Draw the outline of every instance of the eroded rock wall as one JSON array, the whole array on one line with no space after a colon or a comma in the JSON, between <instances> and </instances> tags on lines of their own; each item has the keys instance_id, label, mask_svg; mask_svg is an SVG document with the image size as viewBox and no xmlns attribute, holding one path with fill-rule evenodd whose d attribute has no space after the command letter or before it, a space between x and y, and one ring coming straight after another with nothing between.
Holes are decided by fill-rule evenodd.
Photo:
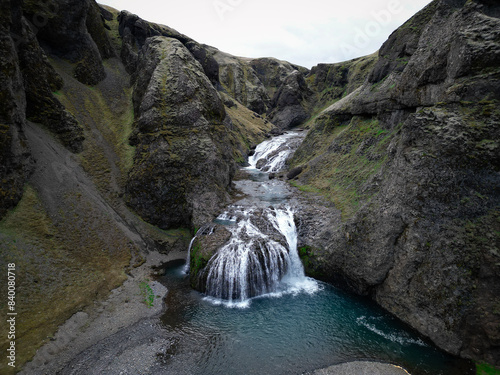
<instances>
[{"instance_id":1,"label":"eroded rock wall","mask_svg":"<svg viewBox=\"0 0 500 375\"><path fill-rule=\"evenodd\" d=\"M433 2L391 35L379 52L379 59L362 87L324 111L316 120L312 130L295 156L294 164L304 166L296 184L306 190L315 191L334 203L341 216L334 216L311 231L307 223L317 221L316 214L305 213L300 242L311 270L325 279L345 284L358 293L369 295L380 304L451 353L496 364L500 364L500 315L497 307L500 302L500 238L498 230L500 224L499 129L500 111L499 80L500 24L498 6L490 2L438 0Z\"/></svg>"},{"instance_id":2,"label":"eroded rock wall","mask_svg":"<svg viewBox=\"0 0 500 375\"><path fill-rule=\"evenodd\" d=\"M225 109L222 101L198 62L184 45L176 39L163 37L152 37L147 40L140 54L134 89L134 104L136 111L135 131L131 142L137 147L134 165L129 177L126 196L129 205L147 221L163 228L197 225L209 221L221 205L226 202L228 189L235 170L235 166L227 134Z\"/></svg>"}]
</instances>

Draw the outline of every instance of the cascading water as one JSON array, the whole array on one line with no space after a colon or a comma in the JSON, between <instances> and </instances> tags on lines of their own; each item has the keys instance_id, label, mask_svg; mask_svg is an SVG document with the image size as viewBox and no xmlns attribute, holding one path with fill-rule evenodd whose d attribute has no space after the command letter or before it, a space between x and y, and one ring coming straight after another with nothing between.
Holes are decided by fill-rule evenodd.
<instances>
[{"instance_id":1,"label":"cascading water","mask_svg":"<svg viewBox=\"0 0 500 375\"><path fill-rule=\"evenodd\" d=\"M297 233L291 208L266 208L260 211L250 209L242 211L243 216L237 224L230 229L232 233L230 241L221 248L209 261L201 278L206 278L205 287L205 294L220 300L225 300L228 305L247 306L249 298L274 293L281 293L289 291L296 291L306 286L309 291L315 282L305 277L303 267L297 253Z\"/></svg>"},{"instance_id":2,"label":"cascading water","mask_svg":"<svg viewBox=\"0 0 500 375\"><path fill-rule=\"evenodd\" d=\"M297 252L297 234L293 211L286 200L288 195L283 193L285 184L281 182L272 182L267 178L239 183L242 191L249 188L253 191L248 195L258 198L248 201L241 200L241 205L230 207L215 220L216 225L223 225L230 233L230 239L218 249L208 262L202 271L197 274L196 285L213 301L232 306L248 306L250 299L257 296L307 290L309 292L317 290L317 283L304 275L303 267ZM249 173L278 172L283 168L293 148L302 137L297 133L288 133L264 142L257 147L254 154L249 160ZM282 197L283 202L277 201L275 197Z\"/></svg>"},{"instance_id":3,"label":"cascading water","mask_svg":"<svg viewBox=\"0 0 500 375\"><path fill-rule=\"evenodd\" d=\"M184 267L184 273L188 274L190 266L190 256L192 247L194 242L196 238L196 235L195 238L194 236L190 242L188 249L186 263Z\"/></svg>"},{"instance_id":4,"label":"cascading water","mask_svg":"<svg viewBox=\"0 0 500 375\"><path fill-rule=\"evenodd\" d=\"M371 303L343 292L333 287L306 277L297 252L297 230L294 219L295 198L287 183L279 178L269 180L266 171L273 158L265 158L252 167L246 169L249 178L235 181L236 187L244 196L212 222L200 228L191 243L187 263L194 265L187 279L184 265L176 262L166 266L166 275L159 280L169 289L165 302L168 307L158 324L157 318L146 319L120 331L81 354L64 370L62 374L139 373L146 375L169 374L231 374L235 375L262 374L288 375L309 373L313 370L335 364L363 359L397 364L408 369L413 375L472 375L476 373L474 363L464 363L438 351ZM209 268L200 258L200 254L212 254ZM207 287L199 288L200 274L204 275L203 283L209 282ZM288 138L287 146L296 141L288 134L278 138ZM211 297L191 292L193 286ZM247 307L246 311L215 306ZM250 298L260 294L276 298ZM142 361L130 361L139 357Z\"/></svg>"},{"instance_id":5,"label":"cascading water","mask_svg":"<svg viewBox=\"0 0 500 375\"><path fill-rule=\"evenodd\" d=\"M273 138L262 143L257 146L253 155L249 157L248 162L251 168L255 168L267 173L278 172L284 168L287 160L291 155L295 148L298 144L297 139L299 139L296 133L287 133L281 136Z\"/></svg>"}]
</instances>

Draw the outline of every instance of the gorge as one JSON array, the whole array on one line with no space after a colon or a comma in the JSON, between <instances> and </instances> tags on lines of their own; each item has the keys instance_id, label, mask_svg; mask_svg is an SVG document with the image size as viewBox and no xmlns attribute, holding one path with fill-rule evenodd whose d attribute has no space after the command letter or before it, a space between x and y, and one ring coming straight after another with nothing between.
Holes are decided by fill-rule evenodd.
<instances>
[{"instance_id":1,"label":"gorge","mask_svg":"<svg viewBox=\"0 0 500 375\"><path fill-rule=\"evenodd\" d=\"M267 310L290 317L286 305L296 297L300 301L295 314L312 314L307 330L320 332L336 325L306 309L307 304L330 311L332 302L353 306L353 334L367 328L366 335L404 337L428 351L435 345L453 358L460 357L494 370L500 366L500 104L500 6L494 0L435 0L395 31L376 54L336 64L320 64L310 69L272 58L239 58L199 43L169 27L148 22L130 13L99 5L93 0L1 1L0 6L0 263L17 265L17 369L29 374L52 365L40 356L46 346L59 340L58 328L85 315L93 316L97 304L107 302L121 284L137 290L114 308L117 317L125 313L145 285L153 289L156 317L139 316L96 341L83 342L76 353L61 355L56 370L66 373L88 353L107 352L119 338L136 336L128 347L139 347L152 337L154 348L175 348L176 336L162 337L152 320L161 317L163 286L168 289L162 327L174 327L192 311L205 316L207 305L215 320L205 319L206 326L235 327L222 324L229 314L237 321L246 311L207 304L190 286L228 305L248 305L269 321ZM147 275L171 254L184 256L190 248L189 277L183 276L181 263L153 282ZM396 358L359 353L346 357L321 354L321 359L300 372L358 358L395 362ZM151 356L179 366L188 362L189 347L179 355L158 349ZM206 343L225 336L205 335L189 322L186 331ZM279 294L298 286L302 293L284 293L283 299L251 298L263 294ZM77 334L54 352L56 357L78 340ZM359 348L372 339L363 334L353 342ZM372 317L366 311L367 299L378 305ZM380 329L379 322L395 321L398 328ZM251 265L251 274L242 273L242 260ZM399 345L388 338L384 353ZM313 339L297 327L297 336ZM12 371L1 361L1 373ZM9 346L2 335L1 350ZM237 324L255 324L254 318ZM306 357L312 358L316 343Z\"/></svg>"}]
</instances>

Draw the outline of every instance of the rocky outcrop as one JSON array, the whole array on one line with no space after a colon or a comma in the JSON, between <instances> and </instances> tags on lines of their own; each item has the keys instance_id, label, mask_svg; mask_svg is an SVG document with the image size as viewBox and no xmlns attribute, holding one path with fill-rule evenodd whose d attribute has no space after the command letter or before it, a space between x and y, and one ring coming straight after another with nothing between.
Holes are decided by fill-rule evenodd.
<instances>
[{"instance_id":1,"label":"rocky outcrop","mask_svg":"<svg viewBox=\"0 0 500 375\"><path fill-rule=\"evenodd\" d=\"M119 26L119 32L123 41L122 45L121 56L129 73L135 72L138 64L138 53L144 45L148 37L161 36L173 38L179 41L189 50L192 55L202 66L205 74L214 86L217 86L219 82L219 67L216 61L208 51L209 47L200 44L188 37L169 27L148 22L133 14L123 10L118 16Z\"/></svg>"},{"instance_id":2,"label":"rocky outcrop","mask_svg":"<svg viewBox=\"0 0 500 375\"><path fill-rule=\"evenodd\" d=\"M216 60L220 68L220 79L222 90L237 101L258 114L265 115L268 120L276 126L278 131L303 125L312 117L316 115L329 105L349 94L361 86L377 59L376 55L368 56L337 64L320 64L311 70L273 58L264 58L252 59L236 57L220 51L212 47L208 47L210 52Z\"/></svg>"},{"instance_id":3,"label":"rocky outcrop","mask_svg":"<svg viewBox=\"0 0 500 375\"><path fill-rule=\"evenodd\" d=\"M314 110L313 115L318 110L322 111L327 106L350 94L362 85L378 59L378 53L358 58L349 61L333 64L319 64L313 67L306 78L309 88L314 92L314 96L309 100L314 102L313 106Z\"/></svg>"},{"instance_id":4,"label":"rocky outcrop","mask_svg":"<svg viewBox=\"0 0 500 375\"><path fill-rule=\"evenodd\" d=\"M302 230L300 244L307 256L308 267L327 280L343 283L359 293L369 295L381 305L433 340L437 345L451 353L500 365L500 316L498 312L500 266L500 239L498 230L500 223L499 134L500 98L500 65L499 10L497 5L486 1L468 1L436 0L391 35L379 52L379 59L363 86L327 109L316 120L312 130L295 156L294 164L304 166L303 171L298 177L298 183L318 192L333 202L343 218L334 217L314 230ZM302 216L307 228L317 219L314 210Z\"/></svg>"},{"instance_id":5,"label":"rocky outcrop","mask_svg":"<svg viewBox=\"0 0 500 375\"><path fill-rule=\"evenodd\" d=\"M23 85L23 78L19 66L19 59L15 47L15 42L10 34L12 26L12 13L15 13L3 1L0 5L0 53L3 57L0 64L0 100L2 104L0 108L0 219L4 217L8 210L16 206L22 196L24 185L30 172L29 153L22 127L25 122L25 114L26 98Z\"/></svg>"},{"instance_id":6,"label":"rocky outcrop","mask_svg":"<svg viewBox=\"0 0 500 375\"><path fill-rule=\"evenodd\" d=\"M210 220L212 216L225 201L235 167L230 146L227 140L226 115L222 101L201 67L184 45L176 39L161 37L148 38L140 54L134 89L134 104L136 116L135 131L132 141L137 147L134 165L129 177L126 196L129 205L147 221L162 228L198 225Z\"/></svg>"},{"instance_id":7,"label":"rocky outcrop","mask_svg":"<svg viewBox=\"0 0 500 375\"><path fill-rule=\"evenodd\" d=\"M236 57L218 50L218 49L211 47L210 52L213 57L217 62L219 66L219 77L222 90L244 106L260 115L266 113L269 109L271 104L271 100L268 92L256 73L249 65L247 59Z\"/></svg>"},{"instance_id":8,"label":"rocky outcrop","mask_svg":"<svg viewBox=\"0 0 500 375\"><path fill-rule=\"evenodd\" d=\"M272 103L272 109L269 113L270 120L280 129L289 129L302 124L310 117L304 105L312 95L312 91L310 91L303 76L299 71L295 70L287 76L283 83L275 94Z\"/></svg>"},{"instance_id":9,"label":"rocky outcrop","mask_svg":"<svg viewBox=\"0 0 500 375\"><path fill-rule=\"evenodd\" d=\"M95 85L103 79L105 75L102 60L113 55L112 49L103 27L98 6L93 0L66 0L57 2L53 1L42 3L34 1L27 1L23 3L23 10L27 18L35 21L37 32L37 38L48 53L68 60L75 64L74 73L76 78L84 84ZM100 44L99 48L93 38L94 36Z\"/></svg>"},{"instance_id":10,"label":"rocky outcrop","mask_svg":"<svg viewBox=\"0 0 500 375\"><path fill-rule=\"evenodd\" d=\"M3 59L2 80L2 157L0 218L21 198L23 186L27 178L30 164L29 151L24 140L23 129L26 119L42 124L52 131L67 148L74 152L81 152L83 145L83 131L75 119L64 107L53 93L62 88L63 81L50 64L45 51L41 48L40 44L52 53L60 54L79 62L74 73L85 81L95 82L102 77L101 57L86 28L85 21L91 19L84 14L98 6L93 2L73 4L48 2L44 3L26 1L18 4L2 3L3 26L1 30ZM87 76L86 67L93 65L92 71L97 71ZM104 30L101 23L100 27L94 26L95 33ZM69 13L60 13L60 9L66 9ZM81 57L78 53L83 53L88 59ZM107 47L103 43L103 51Z\"/></svg>"}]
</instances>

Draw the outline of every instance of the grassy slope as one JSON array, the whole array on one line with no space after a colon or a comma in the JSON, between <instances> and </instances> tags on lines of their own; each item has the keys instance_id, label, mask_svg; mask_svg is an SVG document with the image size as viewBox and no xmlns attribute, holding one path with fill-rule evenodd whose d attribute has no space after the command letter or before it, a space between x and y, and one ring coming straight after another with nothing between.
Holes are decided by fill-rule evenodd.
<instances>
[{"instance_id":1,"label":"grassy slope","mask_svg":"<svg viewBox=\"0 0 500 375\"><path fill-rule=\"evenodd\" d=\"M229 96L223 93L219 93L225 102L231 101L235 104L230 106L225 107L227 115L231 118L234 128L230 135L233 150L234 160L240 164L245 162L246 155L251 147L256 145L264 140L264 136L275 126L259 115L237 102L232 100Z\"/></svg>"},{"instance_id":2,"label":"grassy slope","mask_svg":"<svg viewBox=\"0 0 500 375\"><path fill-rule=\"evenodd\" d=\"M315 129L306 140L309 146L301 148L291 161L294 166L303 165L307 166L299 182L294 184L302 190L320 193L335 204L342 212L342 217L345 219L350 217L355 213L362 203L370 199L372 192L365 190L365 184L382 169L387 159L387 149L393 137L399 131L399 125L392 129L385 129L377 119L356 117L349 121L342 123L338 118L323 120L321 125L316 124Z\"/></svg>"}]
</instances>

